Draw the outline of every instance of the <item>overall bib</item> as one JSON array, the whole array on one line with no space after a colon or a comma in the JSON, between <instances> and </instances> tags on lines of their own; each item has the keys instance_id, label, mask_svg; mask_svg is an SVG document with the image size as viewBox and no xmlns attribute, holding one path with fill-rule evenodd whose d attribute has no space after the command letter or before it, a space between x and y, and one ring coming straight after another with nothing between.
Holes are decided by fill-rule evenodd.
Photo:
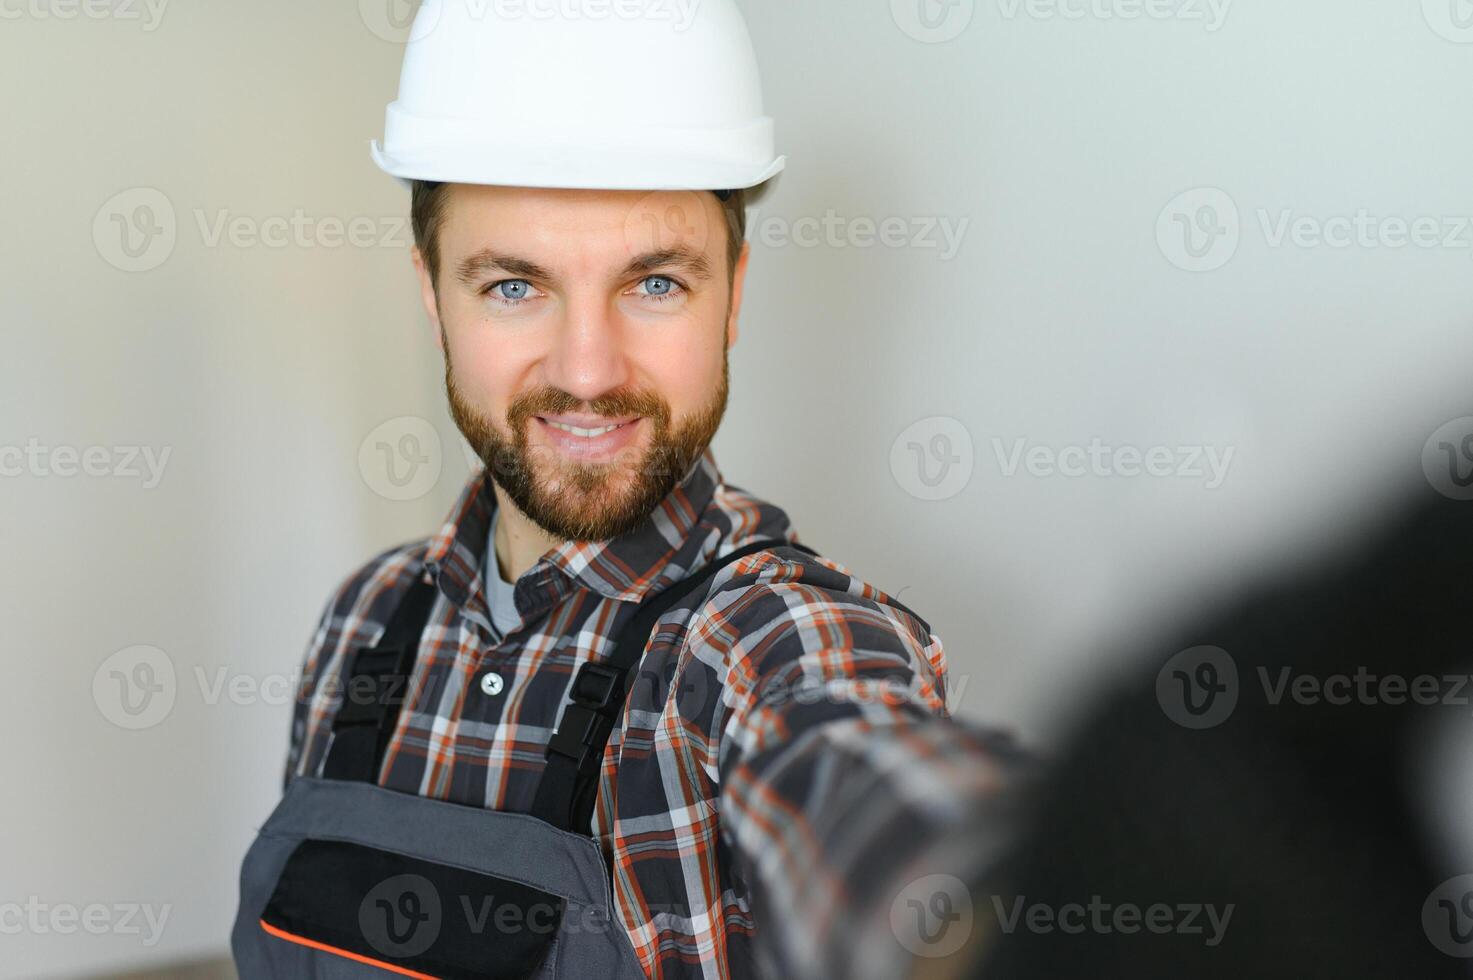
<instances>
[{"instance_id":1,"label":"overall bib","mask_svg":"<svg viewBox=\"0 0 1473 980\"><path fill-rule=\"evenodd\" d=\"M753 552L789 548L817 554L801 544L769 539L739 549L640 604L616 638L611 657L581 665L546 753L546 763L530 815L489 810L387 790L376 781L437 588L420 578L408 589L374 648L355 652L321 775L297 777L262 827L244 859L231 948L240 977L345 980L399 975L424 978L550 980L642 980L647 977L612 904L610 870L589 830L603 752L628 694L627 674L638 664L658 617L722 567Z\"/></svg>"}]
</instances>

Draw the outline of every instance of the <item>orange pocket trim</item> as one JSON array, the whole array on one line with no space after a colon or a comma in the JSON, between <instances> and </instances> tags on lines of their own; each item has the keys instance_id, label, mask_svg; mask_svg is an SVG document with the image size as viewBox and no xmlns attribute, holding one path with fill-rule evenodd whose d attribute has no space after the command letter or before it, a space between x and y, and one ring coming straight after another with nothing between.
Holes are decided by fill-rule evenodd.
<instances>
[{"instance_id":1,"label":"orange pocket trim","mask_svg":"<svg viewBox=\"0 0 1473 980\"><path fill-rule=\"evenodd\" d=\"M263 920L258 920L263 930L279 939L357 961L402 975L420 980L441 980L431 975L419 972L286 932L269 924Z\"/></svg>"}]
</instances>

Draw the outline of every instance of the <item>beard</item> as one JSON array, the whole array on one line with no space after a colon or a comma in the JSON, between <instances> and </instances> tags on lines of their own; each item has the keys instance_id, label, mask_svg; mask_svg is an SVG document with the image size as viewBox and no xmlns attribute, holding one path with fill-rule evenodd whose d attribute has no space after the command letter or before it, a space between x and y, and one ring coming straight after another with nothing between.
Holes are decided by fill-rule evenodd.
<instances>
[{"instance_id":1,"label":"beard","mask_svg":"<svg viewBox=\"0 0 1473 980\"><path fill-rule=\"evenodd\" d=\"M504 436L487 416L470 403L455 382L453 363L446 343L446 387L451 413L460 431L486 466L489 475L521 512L550 535L568 541L604 541L638 529L687 474L710 443L724 415L728 394L728 351L723 350L720 382L711 400L673 427L669 405L654 392L614 391L588 403L549 385L518 396L508 409L506 424L511 438ZM531 446L528 433L537 416L581 411L609 418L637 416L653 430L644 450L632 446L622 449L606 462L586 463L565 457L552 445Z\"/></svg>"}]
</instances>

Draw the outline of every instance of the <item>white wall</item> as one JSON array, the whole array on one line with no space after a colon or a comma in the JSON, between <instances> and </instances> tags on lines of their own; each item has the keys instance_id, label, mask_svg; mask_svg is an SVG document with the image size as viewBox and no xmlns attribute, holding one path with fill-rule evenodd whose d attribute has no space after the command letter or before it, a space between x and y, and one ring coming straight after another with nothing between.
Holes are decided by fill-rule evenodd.
<instances>
[{"instance_id":1,"label":"white wall","mask_svg":"<svg viewBox=\"0 0 1473 980\"><path fill-rule=\"evenodd\" d=\"M1043 741L1087 679L1129 649L1118 639L1209 601L1262 563L1309 554L1399 486L1417 487L1423 443L1441 423L1468 413L1473 231L1459 248L1273 247L1258 215L1456 217L1473 214L1466 165L1473 143L1465 109L1473 49L1436 33L1437 4L1232 3L1219 29L1188 20L1065 18L1003 0L945 8L971 19L950 41L923 43L905 4L744 2L790 170L757 212L743 336L732 356L733 400L715 451L727 478L790 509L804 538L918 609L947 643L964 716L1006 722ZM170 907L162 937L27 929L0 937L0 976L74 975L224 950L240 856L276 794L290 713L279 697L331 587L366 554L432 528L465 475L395 224L408 203L365 154L396 84L399 47L373 34L374 4L165 4L160 17L60 20L65 0L0 4L0 77L6 96L0 194L9 233L0 238L0 447L139 447L169 454L160 479L25 472L0 478L5 685L0 696L8 829L0 849L0 903ZM1004 476L992 440L1061 449L1097 438L1112 446L1197 445L1235 453L1222 487L1193 478ZM1214 272L1184 272L1164 207L1200 186L1225 190L1241 215L1237 254ZM382 421L421 416L438 433L440 470L400 500L359 448ZM901 432L940 415L972 476L946 500L924 500ZM108 672L134 666L108 657L138 645L157 648L174 672L144 729L127 729ZM862 246L857 218L966 223L956 248ZM130 262L112 218L159 201L174 209L176 234ZM305 243L276 247L211 239L222 212L251 231L300 211ZM360 218L396 240L386 247L324 244L325 220ZM831 210L834 246L782 243ZM221 678L247 687L215 698Z\"/></svg>"}]
</instances>

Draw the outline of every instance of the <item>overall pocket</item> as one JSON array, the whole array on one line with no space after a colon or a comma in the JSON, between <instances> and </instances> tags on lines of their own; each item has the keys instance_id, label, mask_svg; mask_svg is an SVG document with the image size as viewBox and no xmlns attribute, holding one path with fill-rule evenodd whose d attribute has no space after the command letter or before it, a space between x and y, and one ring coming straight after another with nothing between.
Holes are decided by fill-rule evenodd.
<instances>
[{"instance_id":1,"label":"overall pocket","mask_svg":"<svg viewBox=\"0 0 1473 980\"><path fill-rule=\"evenodd\" d=\"M548 966L565 910L565 899L516 881L355 843L308 839L298 844L286 861L260 919L260 927L274 939L313 951L314 955L337 957L414 977L451 980L532 980Z\"/></svg>"}]
</instances>

